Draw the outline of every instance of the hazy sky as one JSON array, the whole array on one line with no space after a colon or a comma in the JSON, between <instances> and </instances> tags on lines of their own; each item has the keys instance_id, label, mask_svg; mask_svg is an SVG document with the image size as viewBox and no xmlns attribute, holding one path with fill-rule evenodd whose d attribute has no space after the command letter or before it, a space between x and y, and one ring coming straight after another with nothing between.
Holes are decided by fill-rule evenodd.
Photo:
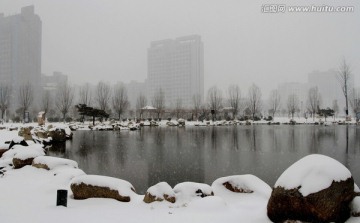
<instances>
[{"instance_id":1,"label":"hazy sky","mask_svg":"<svg viewBox=\"0 0 360 223\"><path fill-rule=\"evenodd\" d=\"M122 0L0 0L0 11L6 15L19 13L21 7L34 4L36 13L42 18L43 28L42 72L46 74L58 71L68 74L73 83L87 82L96 83L101 80L109 82L137 80L142 81L147 77L147 64L146 53L151 41L193 34L200 34L204 43L205 77L205 89L215 84L224 89L230 84L238 83L244 92L253 81L266 91L277 87L277 83L295 81L306 82L308 73L314 70L325 70L337 68L343 57L350 63L358 86L360 66L360 1L331 0L319 1L285 1L277 0L271 1L241 0L145 0L141 1L133 0L126 1ZM350 13L261 13L261 6L268 3L306 6L310 5L355 6L355 11Z\"/></svg>"}]
</instances>

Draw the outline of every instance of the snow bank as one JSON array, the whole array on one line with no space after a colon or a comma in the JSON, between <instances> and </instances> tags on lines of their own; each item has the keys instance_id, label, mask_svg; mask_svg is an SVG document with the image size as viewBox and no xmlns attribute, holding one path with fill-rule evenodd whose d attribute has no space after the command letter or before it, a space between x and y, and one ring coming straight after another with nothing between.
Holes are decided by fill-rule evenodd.
<instances>
[{"instance_id":1,"label":"snow bank","mask_svg":"<svg viewBox=\"0 0 360 223\"><path fill-rule=\"evenodd\" d=\"M134 188L132 184L127 181L124 180L111 177L96 175L82 175L75 177L71 182L71 184L75 184L78 185L82 183L89 185L101 187L107 187L111 189L112 190L121 191L121 195L124 196L130 196L135 195L135 192L131 189Z\"/></svg>"},{"instance_id":2,"label":"snow bank","mask_svg":"<svg viewBox=\"0 0 360 223\"><path fill-rule=\"evenodd\" d=\"M272 190L270 186L256 176L248 174L249 175L237 175L225 177L220 178L214 181L211 187L212 187L215 195L218 196L226 195L237 196L223 185L226 183L229 183L234 187L240 190L242 190L246 193L239 193L242 194L258 194L263 196L268 199L270 197Z\"/></svg>"},{"instance_id":3,"label":"snow bank","mask_svg":"<svg viewBox=\"0 0 360 223\"><path fill-rule=\"evenodd\" d=\"M42 156L46 154L45 153L42 147L42 145L38 144L34 144L30 146L15 145L10 149L6 152L4 153L1 159L17 158L18 159L24 160L29 158L33 158L38 156Z\"/></svg>"},{"instance_id":4,"label":"snow bank","mask_svg":"<svg viewBox=\"0 0 360 223\"><path fill-rule=\"evenodd\" d=\"M45 165L51 170L56 168L60 166L68 166L74 168L78 168L78 163L75 161L67 159L54 157L46 156L38 156L40 157L36 157L33 161L33 164L41 164Z\"/></svg>"},{"instance_id":5,"label":"snow bank","mask_svg":"<svg viewBox=\"0 0 360 223\"><path fill-rule=\"evenodd\" d=\"M300 193L304 196L320 191L329 187L333 181L344 181L351 177L351 174L349 170L339 162L331 158L324 155L314 154L305 157L301 159L288 168L279 178L275 184L275 187L282 187L289 190L290 189L299 188Z\"/></svg>"}]
</instances>

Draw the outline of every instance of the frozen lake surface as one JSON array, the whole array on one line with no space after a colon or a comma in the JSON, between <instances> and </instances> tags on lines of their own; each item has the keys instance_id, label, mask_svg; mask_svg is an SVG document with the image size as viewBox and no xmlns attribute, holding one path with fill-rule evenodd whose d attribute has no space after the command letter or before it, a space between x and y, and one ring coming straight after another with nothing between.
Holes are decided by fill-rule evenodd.
<instances>
[{"instance_id":1,"label":"frozen lake surface","mask_svg":"<svg viewBox=\"0 0 360 223\"><path fill-rule=\"evenodd\" d=\"M73 159L79 163L79 168L83 169L87 174L96 174L120 178L131 182L138 193L143 193L151 186L164 180L174 187L177 183L187 181L202 182L210 184L217 178L231 175L252 174L257 176L272 186L283 171L292 164L301 158L309 154L316 153L327 155L334 158L345 165L352 172L355 182L360 183L360 126L322 126L306 125L292 126L282 125L278 126L258 125L248 126L194 127L179 128L175 127L145 127L138 131L76 131L72 141L67 141L66 144L51 148L49 155Z\"/></svg>"}]
</instances>

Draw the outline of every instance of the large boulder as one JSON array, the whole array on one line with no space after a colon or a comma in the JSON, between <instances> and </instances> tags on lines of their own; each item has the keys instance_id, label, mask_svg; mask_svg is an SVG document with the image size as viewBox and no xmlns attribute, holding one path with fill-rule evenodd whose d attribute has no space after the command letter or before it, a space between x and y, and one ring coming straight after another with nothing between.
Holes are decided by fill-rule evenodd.
<instances>
[{"instance_id":1,"label":"large boulder","mask_svg":"<svg viewBox=\"0 0 360 223\"><path fill-rule=\"evenodd\" d=\"M349 170L339 162L329 157L322 155L314 154L305 157L292 165L281 175L277 181L273 190L267 206L267 213L269 218L274 222L282 222L288 220L296 220L308 222L345 222L350 216L351 212L349 207L351 202L355 197L354 186L354 181Z\"/></svg>"},{"instance_id":2,"label":"large boulder","mask_svg":"<svg viewBox=\"0 0 360 223\"><path fill-rule=\"evenodd\" d=\"M131 202L131 197L135 195L135 190L132 185L128 182L120 179L110 177L94 175L81 175L74 178L71 182L71 186L70 186L74 196L74 199L100 198L110 198L115 199L122 202Z\"/></svg>"},{"instance_id":3,"label":"large boulder","mask_svg":"<svg viewBox=\"0 0 360 223\"><path fill-rule=\"evenodd\" d=\"M33 144L35 145L28 146L16 145L3 154L3 158L6 159L12 159L13 165L15 169L18 169L23 167L27 165L31 165L34 158L45 155L45 153L41 145L37 144Z\"/></svg>"},{"instance_id":4,"label":"large boulder","mask_svg":"<svg viewBox=\"0 0 360 223\"><path fill-rule=\"evenodd\" d=\"M52 138L53 142L65 142L66 140L66 133L64 129L60 128L51 128L53 129L49 129L48 134L48 136Z\"/></svg>"},{"instance_id":5,"label":"large boulder","mask_svg":"<svg viewBox=\"0 0 360 223\"><path fill-rule=\"evenodd\" d=\"M149 188L146 193L143 200L146 203L151 203L157 201L163 201L165 200L172 203L175 203L176 200L174 191L173 190L169 184L165 182L161 182Z\"/></svg>"}]
</instances>

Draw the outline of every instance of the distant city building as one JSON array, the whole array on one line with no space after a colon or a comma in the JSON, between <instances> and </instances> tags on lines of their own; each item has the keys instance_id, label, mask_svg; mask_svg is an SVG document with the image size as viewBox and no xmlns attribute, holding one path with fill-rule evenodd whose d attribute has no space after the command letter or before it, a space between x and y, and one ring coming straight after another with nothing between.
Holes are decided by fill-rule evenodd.
<instances>
[{"instance_id":1,"label":"distant city building","mask_svg":"<svg viewBox=\"0 0 360 223\"><path fill-rule=\"evenodd\" d=\"M314 71L308 75L308 82L311 87L317 86L321 95L322 99L321 107L328 107L332 108L334 101L337 101L339 108L339 113L344 113L345 102L345 98L343 93L341 87L340 83L337 77L338 73L335 69L333 69L326 71ZM349 83L349 95L354 86L354 82L352 78Z\"/></svg>"},{"instance_id":2,"label":"distant city building","mask_svg":"<svg viewBox=\"0 0 360 223\"><path fill-rule=\"evenodd\" d=\"M40 17L34 13L34 6L22 7L20 14L11 15L9 16L4 16L4 14L0 14L0 83L10 84L15 91L18 87L18 86L29 81L35 88L35 90L39 89L41 74L41 57L42 23Z\"/></svg>"},{"instance_id":3,"label":"distant city building","mask_svg":"<svg viewBox=\"0 0 360 223\"><path fill-rule=\"evenodd\" d=\"M190 107L192 103L192 99L194 95L200 95L203 102L204 94L204 72L203 43L200 36L195 35L176 38L175 40L169 39L151 42L150 48L148 48L148 54L147 58L148 66L148 71L146 84L148 91L148 99L150 103L154 93L161 88L165 95L165 101L166 105L171 107L175 105L177 99L181 99L183 107Z\"/></svg>"},{"instance_id":4,"label":"distant city building","mask_svg":"<svg viewBox=\"0 0 360 223\"><path fill-rule=\"evenodd\" d=\"M42 90L44 91L55 92L60 84L65 82L68 81L68 76L60 72L53 72L53 75L46 75L42 74L41 77L41 82Z\"/></svg>"}]
</instances>

